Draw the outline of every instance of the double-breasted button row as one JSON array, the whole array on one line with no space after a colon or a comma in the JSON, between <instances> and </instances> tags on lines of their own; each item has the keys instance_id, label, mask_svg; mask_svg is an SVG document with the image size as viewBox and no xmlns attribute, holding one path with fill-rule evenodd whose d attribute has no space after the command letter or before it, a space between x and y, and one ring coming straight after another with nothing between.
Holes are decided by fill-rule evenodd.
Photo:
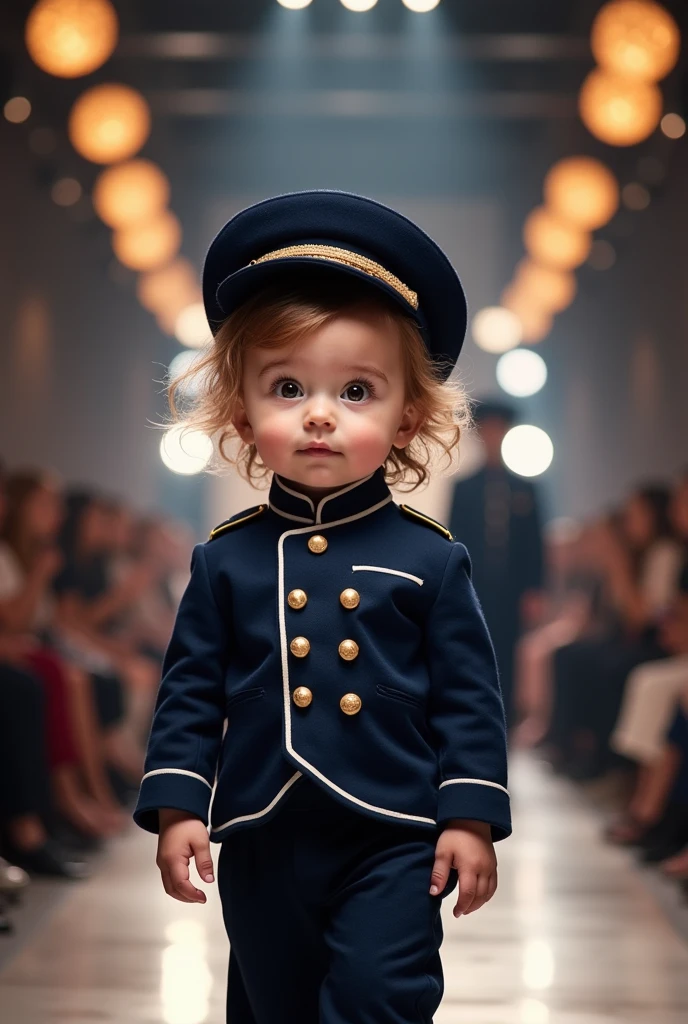
<instances>
[{"instance_id":1,"label":"double-breasted button row","mask_svg":"<svg viewBox=\"0 0 688 1024\"><path fill-rule=\"evenodd\" d=\"M359 695L352 693L348 693L343 695L339 702L341 710L348 715L353 715L359 712L362 706L362 701ZM313 697L312 691L308 687L300 686L293 691L292 696L295 704L299 707L303 708L307 707L312 703Z\"/></svg>"},{"instance_id":2,"label":"double-breasted button row","mask_svg":"<svg viewBox=\"0 0 688 1024\"><path fill-rule=\"evenodd\" d=\"M343 607L349 610L356 608L360 602L360 595L354 588L345 588L338 597ZM305 591L299 588L290 591L287 596L287 601L290 607L295 610L299 610L306 606L308 597Z\"/></svg>"},{"instance_id":3,"label":"double-breasted button row","mask_svg":"<svg viewBox=\"0 0 688 1024\"><path fill-rule=\"evenodd\" d=\"M309 653L311 645L308 639L303 636L297 636L292 639L290 643L290 650L294 656L301 658L305 657ZM348 639L341 641L338 647L338 654L345 660L350 661L356 658L359 652L359 646L354 640Z\"/></svg>"}]
</instances>

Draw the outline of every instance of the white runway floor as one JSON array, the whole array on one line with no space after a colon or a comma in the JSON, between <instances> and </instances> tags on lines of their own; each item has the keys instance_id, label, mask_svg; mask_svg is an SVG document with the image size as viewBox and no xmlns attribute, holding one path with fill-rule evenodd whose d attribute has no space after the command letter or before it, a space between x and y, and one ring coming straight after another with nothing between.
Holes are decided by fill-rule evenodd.
<instances>
[{"instance_id":1,"label":"white runway floor","mask_svg":"<svg viewBox=\"0 0 688 1024\"><path fill-rule=\"evenodd\" d=\"M500 886L492 900L476 913L457 921L451 913L456 891L443 902L445 997L434 1024L684 1024L688 1019L688 937L680 932L688 915L671 883L660 880L652 869L638 867L633 853L608 846L598 839L602 817L576 787L556 777L533 755L516 752L509 757L514 835L496 846ZM165 896L155 864L156 840L133 826L98 858L94 878L82 883L35 883L22 911L21 926L12 942L16 950L0 975L0 1022L10 1024L223 1024L228 950L215 885L203 886L210 893L207 905L184 905Z\"/></svg>"}]
</instances>

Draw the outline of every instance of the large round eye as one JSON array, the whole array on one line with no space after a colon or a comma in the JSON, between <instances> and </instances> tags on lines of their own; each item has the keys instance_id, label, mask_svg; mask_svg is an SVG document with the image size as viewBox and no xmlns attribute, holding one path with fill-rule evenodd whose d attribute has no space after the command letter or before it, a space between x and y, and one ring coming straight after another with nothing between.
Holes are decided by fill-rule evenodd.
<instances>
[{"instance_id":1,"label":"large round eye","mask_svg":"<svg viewBox=\"0 0 688 1024\"><path fill-rule=\"evenodd\" d=\"M275 392L279 397L290 398L299 397L300 387L295 381L287 380L282 380L276 385Z\"/></svg>"},{"instance_id":2,"label":"large round eye","mask_svg":"<svg viewBox=\"0 0 688 1024\"><path fill-rule=\"evenodd\" d=\"M364 384L360 382L354 382L347 386L343 394L344 397L353 402L360 402L366 399L370 389Z\"/></svg>"}]
</instances>

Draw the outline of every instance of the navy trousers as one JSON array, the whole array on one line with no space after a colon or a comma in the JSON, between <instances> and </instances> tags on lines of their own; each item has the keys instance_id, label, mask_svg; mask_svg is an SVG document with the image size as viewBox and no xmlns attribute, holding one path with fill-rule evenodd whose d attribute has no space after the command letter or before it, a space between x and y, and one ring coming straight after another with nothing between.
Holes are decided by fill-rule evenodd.
<instances>
[{"instance_id":1,"label":"navy trousers","mask_svg":"<svg viewBox=\"0 0 688 1024\"><path fill-rule=\"evenodd\" d=\"M403 823L378 821L340 803L305 775L291 789L274 816L259 826L236 831L222 843L218 859L218 882L224 921L230 944L227 1001L227 1024L430 1024L445 990L439 950L442 941L441 900L457 886L458 872L452 868L446 888L434 897L428 891L439 829L426 831Z\"/></svg>"}]
</instances>

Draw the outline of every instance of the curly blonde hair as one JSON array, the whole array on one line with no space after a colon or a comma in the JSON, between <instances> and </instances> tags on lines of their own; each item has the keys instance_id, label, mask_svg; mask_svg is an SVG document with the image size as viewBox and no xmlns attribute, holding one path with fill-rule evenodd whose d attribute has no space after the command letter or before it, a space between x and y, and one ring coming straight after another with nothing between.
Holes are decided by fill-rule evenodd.
<instances>
[{"instance_id":1,"label":"curly blonde hair","mask_svg":"<svg viewBox=\"0 0 688 1024\"><path fill-rule=\"evenodd\" d=\"M300 267L297 276L284 271L279 280L254 294L227 317L207 350L183 373L166 382L172 422L199 431L216 440L216 458L209 466L209 472L220 472L223 465L232 464L251 485L266 479L271 470L262 461L255 445L241 442L231 422L241 393L245 351L254 344L271 350L286 346L326 325L345 310L362 306L373 309L398 327L402 342L407 402L413 403L421 415L421 428L406 448L392 448L384 463L385 479L389 485L404 485L403 490L414 490L429 478L428 470L437 453L443 453L451 467L463 431L471 425L470 407L464 387L457 379L443 380L439 367L431 360L416 322L380 291L353 277L321 272L316 268L307 276ZM227 453L228 442L240 441L235 455Z\"/></svg>"}]
</instances>

